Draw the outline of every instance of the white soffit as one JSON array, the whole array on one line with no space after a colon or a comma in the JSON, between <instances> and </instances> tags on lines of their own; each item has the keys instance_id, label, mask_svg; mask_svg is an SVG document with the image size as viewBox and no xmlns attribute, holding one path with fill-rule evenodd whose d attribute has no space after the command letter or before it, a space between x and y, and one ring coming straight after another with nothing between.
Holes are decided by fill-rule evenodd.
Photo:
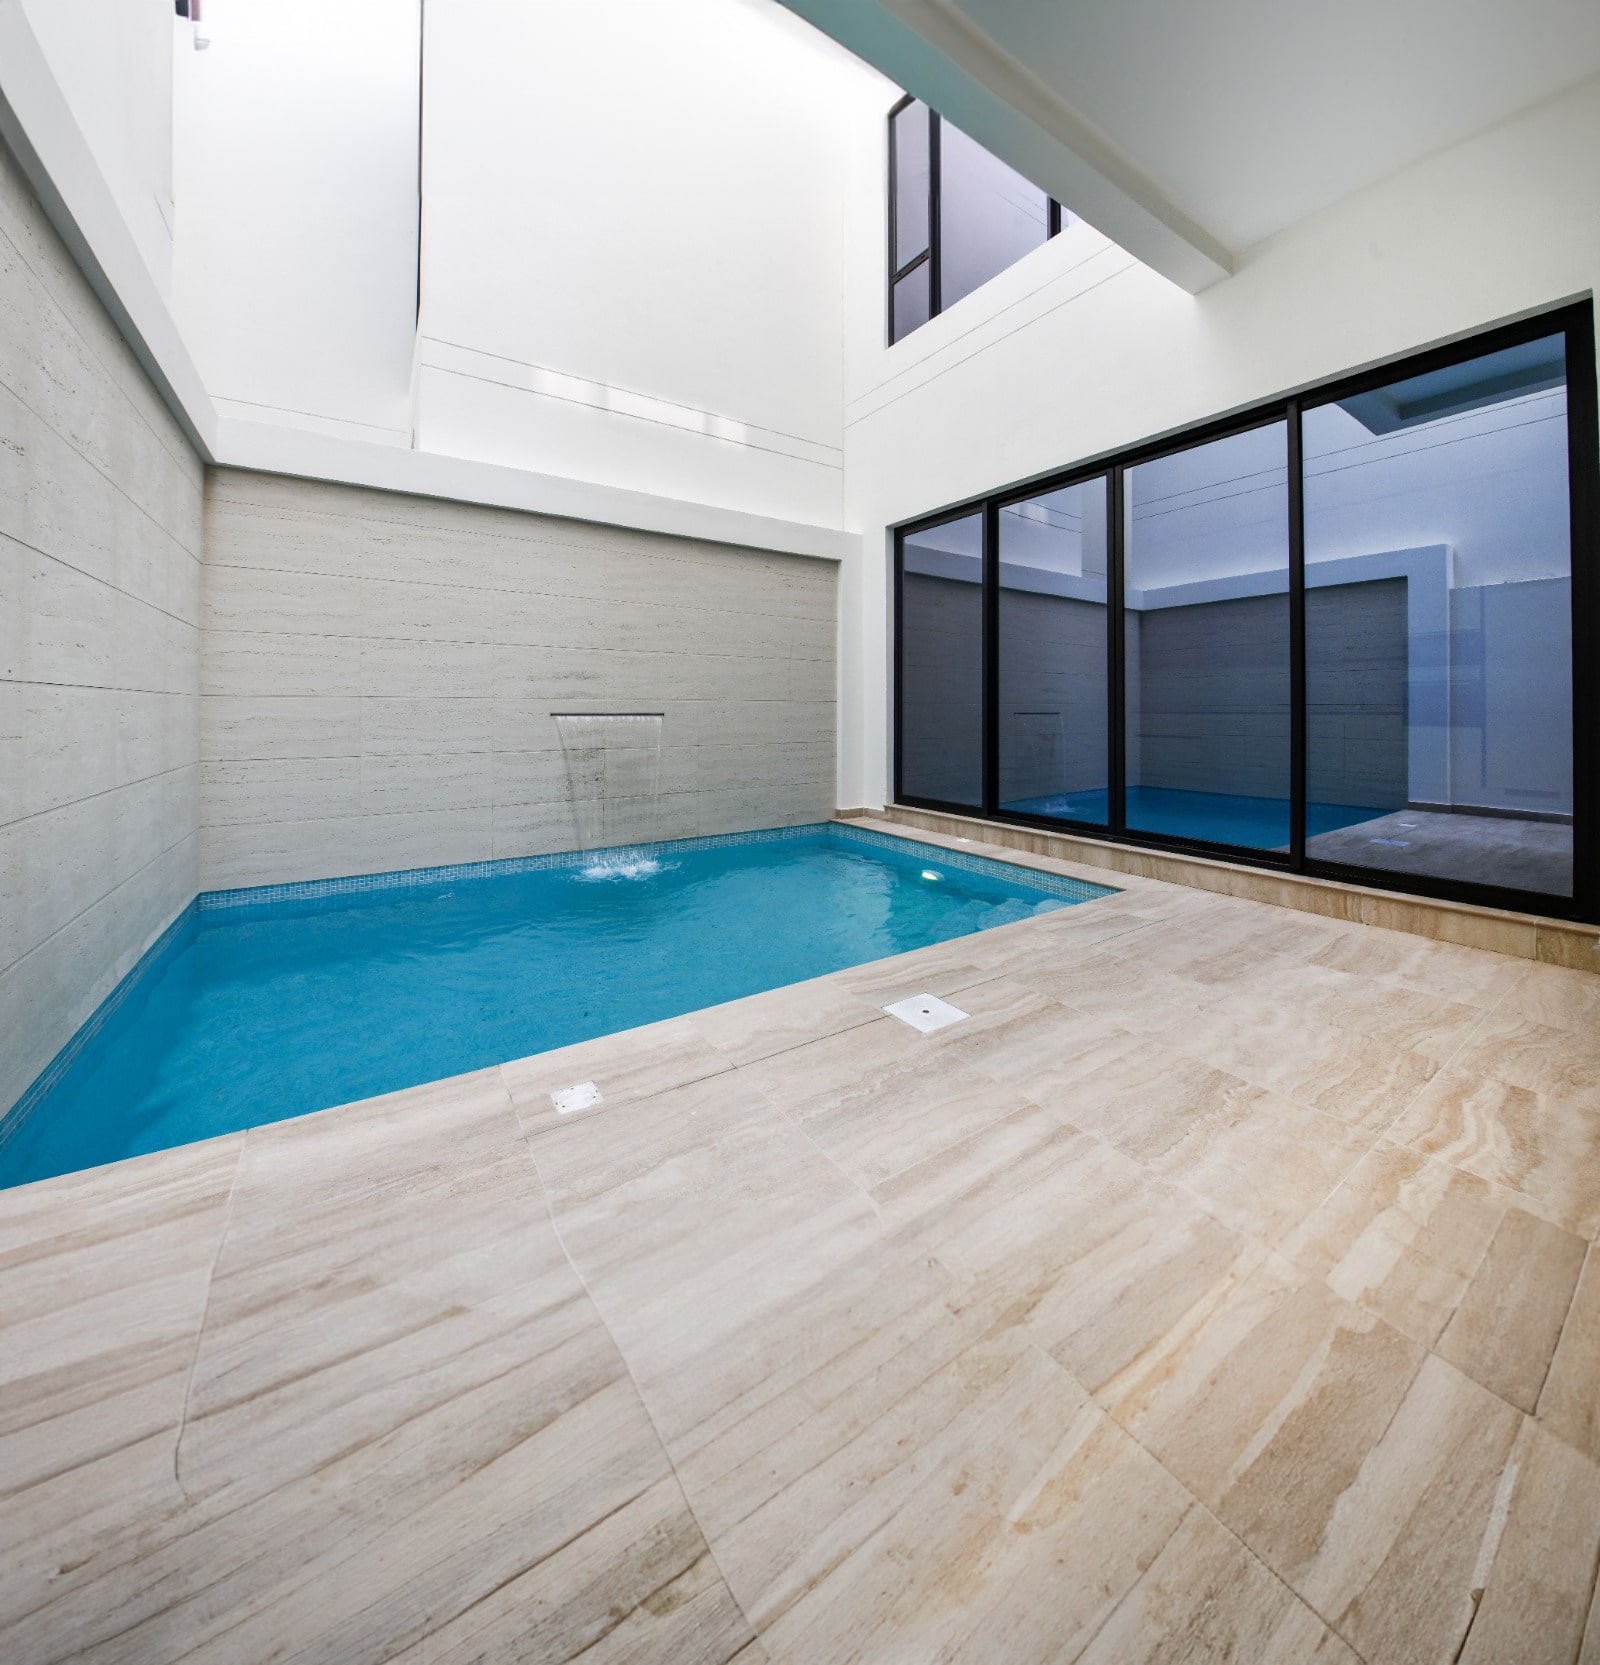
<instances>
[{"instance_id":1,"label":"white soffit","mask_svg":"<svg viewBox=\"0 0 1600 1665\"><path fill-rule=\"evenodd\" d=\"M1217 0L1201 7L1178 0L1121 0L1114 6L1035 0L782 0L786 5L942 112L1132 254L1186 289L1197 291L1232 269L1232 254L1403 168L1600 73L1600 6L1589 0L1348 0L1339 6L1284 6L1268 0Z\"/></svg>"}]
</instances>

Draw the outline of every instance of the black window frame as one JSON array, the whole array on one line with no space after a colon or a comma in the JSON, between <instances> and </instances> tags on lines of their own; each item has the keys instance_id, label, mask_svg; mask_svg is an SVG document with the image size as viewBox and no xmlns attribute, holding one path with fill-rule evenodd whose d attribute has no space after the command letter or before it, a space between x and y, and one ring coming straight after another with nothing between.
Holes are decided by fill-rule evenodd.
<instances>
[{"instance_id":1,"label":"black window frame","mask_svg":"<svg viewBox=\"0 0 1600 1665\"><path fill-rule=\"evenodd\" d=\"M1600 412L1597 402L1594 305L1587 300L1549 309L1427 350L1395 356L1374 367L1320 382L1281 397L938 510L894 527L891 720L893 799L898 804L1128 846L1196 856L1377 890L1600 924ZM1330 862L1306 854L1307 708L1305 543L1301 411L1558 333L1565 340L1572 644L1573 895L1569 896ZM1125 547L1125 475L1128 468L1280 421L1286 423L1288 488L1291 840L1284 853L1131 830L1126 826ZM1107 620L1108 815L1105 825L1006 811L999 808L998 517L1003 508L1104 475L1108 483ZM982 661L984 805L981 810L905 794L901 772L903 546L906 537L979 512L984 516Z\"/></svg>"},{"instance_id":2,"label":"black window frame","mask_svg":"<svg viewBox=\"0 0 1600 1665\"><path fill-rule=\"evenodd\" d=\"M942 313L941 190L940 142L943 118L928 105L928 247L902 263L898 261L897 236L898 214L898 181L896 116L919 100L907 92L888 111L888 140L886 342L891 346L917 332L915 328L895 337L894 300L896 285L926 263L929 271L929 299L928 322ZM1047 194L1047 241L1059 234L1063 224L1062 205Z\"/></svg>"}]
</instances>

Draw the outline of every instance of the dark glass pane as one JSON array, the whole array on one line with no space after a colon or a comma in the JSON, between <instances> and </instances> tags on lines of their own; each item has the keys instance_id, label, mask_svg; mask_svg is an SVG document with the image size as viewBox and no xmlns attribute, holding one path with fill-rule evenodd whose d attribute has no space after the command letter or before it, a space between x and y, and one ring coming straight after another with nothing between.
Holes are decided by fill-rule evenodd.
<instances>
[{"instance_id":1,"label":"dark glass pane","mask_svg":"<svg viewBox=\"0 0 1600 1665\"><path fill-rule=\"evenodd\" d=\"M1048 196L946 121L940 126L940 196L941 310L949 307L1048 239Z\"/></svg>"},{"instance_id":2,"label":"dark glass pane","mask_svg":"<svg viewBox=\"0 0 1600 1665\"><path fill-rule=\"evenodd\" d=\"M929 320L930 312L929 288L931 272L930 262L926 260L894 285L892 295L893 324L892 337L896 342Z\"/></svg>"},{"instance_id":3,"label":"dark glass pane","mask_svg":"<svg viewBox=\"0 0 1600 1665\"><path fill-rule=\"evenodd\" d=\"M926 105L914 101L893 117L893 148L895 172L895 203L893 268L896 272L929 247L929 139L930 115Z\"/></svg>"},{"instance_id":4,"label":"dark glass pane","mask_svg":"<svg viewBox=\"0 0 1600 1665\"><path fill-rule=\"evenodd\" d=\"M1572 890L1572 731L1569 509L1563 336L1557 335L1304 412L1303 422L1307 579L1308 857L1349 865L1562 895Z\"/></svg>"},{"instance_id":5,"label":"dark glass pane","mask_svg":"<svg viewBox=\"0 0 1600 1665\"><path fill-rule=\"evenodd\" d=\"M1104 825L1107 820L1107 486L1103 477L1006 507L1000 512L999 627L999 799L1003 809Z\"/></svg>"},{"instance_id":6,"label":"dark glass pane","mask_svg":"<svg viewBox=\"0 0 1600 1665\"><path fill-rule=\"evenodd\" d=\"M902 572L900 745L901 785L905 795L981 808L983 793L982 725L982 516L975 514L904 539Z\"/></svg>"},{"instance_id":7,"label":"dark glass pane","mask_svg":"<svg viewBox=\"0 0 1600 1665\"><path fill-rule=\"evenodd\" d=\"M1126 823L1130 829L1259 849L1286 849L1290 836L1290 711L1286 427L1281 422L1130 468L1126 475Z\"/></svg>"}]
</instances>

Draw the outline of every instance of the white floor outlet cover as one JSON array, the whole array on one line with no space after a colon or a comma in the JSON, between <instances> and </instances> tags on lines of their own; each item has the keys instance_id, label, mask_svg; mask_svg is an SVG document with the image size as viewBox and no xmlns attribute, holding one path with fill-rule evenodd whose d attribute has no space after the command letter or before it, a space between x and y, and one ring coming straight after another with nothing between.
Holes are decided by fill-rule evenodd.
<instances>
[{"instance_id":1,"label":"white floor outlet cover","mask_svg":"<svg viewBox=\"0 0 1600 1665\"><path fill-rule=\"evenodd\" d=\"M552 1092L551 1098L557 1113L564 1115L603 1104L603 1096L595 1084L590 1081Z\"/></svg>"},{"instance_id":2,"label":"white floor outlet cover","mask_svg":"<svg viewBox=\"0 0 1600 1665\"><path fill-rule=\"evenodd\" d=\"M937 997L923 993L881 1008L888 1014L908 1024L922 1033L931 1033L967 1018L969 1014Z\"/></svg>"}]
</instances>

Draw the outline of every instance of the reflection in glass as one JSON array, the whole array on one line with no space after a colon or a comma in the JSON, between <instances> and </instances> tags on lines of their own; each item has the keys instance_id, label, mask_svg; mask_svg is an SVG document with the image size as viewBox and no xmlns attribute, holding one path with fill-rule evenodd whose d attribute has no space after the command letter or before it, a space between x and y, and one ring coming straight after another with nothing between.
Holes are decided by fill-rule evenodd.
<instances>
[{"instance_id":1,"label":"reflection in glass","mask_svg":"<svg viewBox=\"0 0 1600 1665\"><path fill-rule=\"evenodd\" d=\"M914 101L893 116L893 149L895 173L894 271L898 271L929 247L929 145L930 113L925 105Z\"/></svg>"},{"instance_id":2,"label":"reflection in glass","mask_svg":"<svg viewBox=\"0 0 1600 1665\"><path fill-rule=\"evenodd\" d=\"M930 293L931 263L926 258L893 286L892 297L893 320L892 337L897 341L927 321L930 315Z\"/></svg>"},{"instance_id":3,"label":"reflection in glass","mask_svg":"<svg viewBox=\"0 0 1600 1665\"><path fill-rule=\"evenodd\" d=\"M941 310L947 309L1048 239L1048 195L946 121L940 128L940 190Z\"/></svg>"},{"instance_id":4,"label":"reflection in glass","mask_svg":"<svg viewBox=\"0 0 1600 1665\"><path fill-rule=\"evenodd\" d=\"M1286 850L1290 839L1290 701L1286 426L1282 421L1128 468L1125 477L1126 824L1132 830L1258 849Z\"/></svg>"},{"instance_id":5,"label":"reflection in glass","mask_svg":"<svg viewBox=\"0 0 1600 1665\"><path fill-rule=\"evenodd\" d=\"M1107 722L1107 483L1103 477L1003 507L999 516L999 802L1008 811L1106 825L1108 813Z\"/></svg>"},{"instance_id":6,"label":"reflection in glass","mask_svg":"<svg viewBox=\"0 0 1600 1665\"><path fill-rule=\"evenodd\" d=\"M1307 856L1329 862L1560 895L1572 891L1571 572L1563 336L1556 335L1306 411L1303 417L1307 583L1308 792L1369 805L1371 813L1336 830L1308 828Z\"/></svg>"},{"instance_id":7,"label":"reflection in glass","mask_svg":"<svg viewBox=\"0 0 1600 1665\"><path fill-rule=\"evenodd\" d=\"M927 531L906 535L902 547L900 654L900 789L905 796L980 808L983 802L982 575L982 515L974 514Z\"/></svg>"}]
</instances>

